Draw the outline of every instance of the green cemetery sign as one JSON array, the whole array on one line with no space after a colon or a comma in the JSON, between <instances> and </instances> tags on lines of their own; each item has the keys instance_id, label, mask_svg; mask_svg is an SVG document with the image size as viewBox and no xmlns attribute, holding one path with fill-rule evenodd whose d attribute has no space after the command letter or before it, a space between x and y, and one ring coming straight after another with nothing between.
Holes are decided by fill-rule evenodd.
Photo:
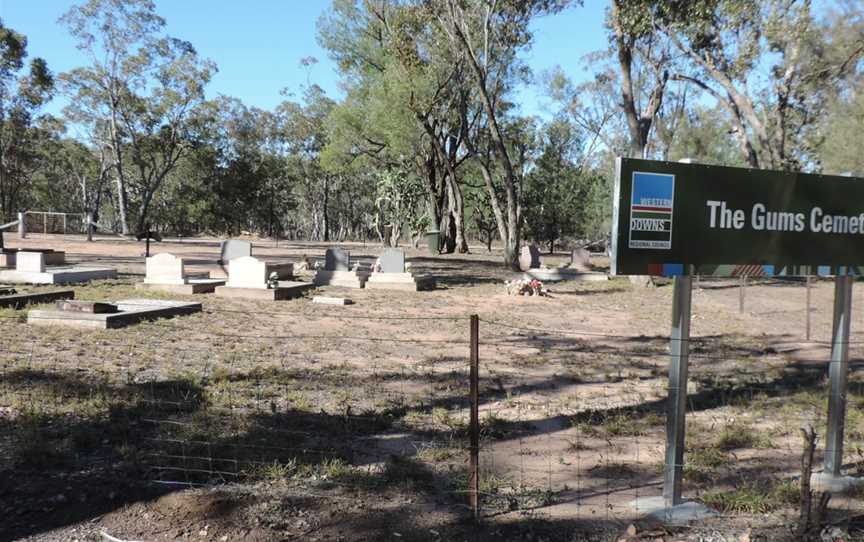
<instances>
[{"instance_id":1,"label":"green cemetery sign","mask_svg":"<svg viewBox=\"0 0 864 542\"><path fill-rule=\"evenodd\" d=\"M786 276L859 274L859 265L864 270L864 182L858 178L620 158L616 161L611 273L617 275L649 275L674 276L691 271L703 275L728 276Z\"/></svg>"}]
</instances>

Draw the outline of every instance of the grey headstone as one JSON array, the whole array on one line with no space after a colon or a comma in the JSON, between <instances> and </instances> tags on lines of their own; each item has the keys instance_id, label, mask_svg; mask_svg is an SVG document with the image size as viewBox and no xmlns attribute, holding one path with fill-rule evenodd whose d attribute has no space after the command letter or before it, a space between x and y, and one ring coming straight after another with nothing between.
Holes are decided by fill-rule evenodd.
<instances>
[{"instance_id":1,"label":"grey headstone","mask_svg":"<svg viewBox=\"0 0 864 542\"><path fill-rule=\"evenodd\" d=\"M520 268L524 271L531 269L535 269L539 268L541 264L540 259L540 252L538 247L534 244L522 247L519 258Z\"/></svg>"},{"instance_id":2,"label":"grey headstone","mask_svg":"<svg viewBox=\"0 0 864 542\"><path fill-rule=\"evenodd\" d=\"M350 271L350 266L349 262L350 258L350 253L347 251L340 248L329 248L325 254L325 271Z\"/></svg>"},{"instance_id":3,"label":"grey headstone","mask_svg":"<svg viewBox=\"0 0 864 542\"><path fill-rule=\"evenodd\" d=\"M235 258L247 256L247 257L252 255L252 245L249 241L229 239L230 240L225 240L220 243L220 260L222 264L226 264L231 260Z\"/></svg>"},{"instance_id":4,"label":"grey headstone","mask_svg":"<svg viewBox=\"0 0 864 542\"><path fill-rule=\"evenodd\" d=\"M396 248L386 248L380 258L381 273L405 273L405 255L403 250Z\"/></svg>"},{"instance_id":5,"label":"grey headstone","mask_svg":"<svg viewBox=\"0 0 864 542\"><path fill-rule=\"evenodd\" d=\"M587 249L583 248L577 248L572 251L571 256L571 266L579 269L586 268L590 268L590 253Z\"/></svg>"}]
</instances>

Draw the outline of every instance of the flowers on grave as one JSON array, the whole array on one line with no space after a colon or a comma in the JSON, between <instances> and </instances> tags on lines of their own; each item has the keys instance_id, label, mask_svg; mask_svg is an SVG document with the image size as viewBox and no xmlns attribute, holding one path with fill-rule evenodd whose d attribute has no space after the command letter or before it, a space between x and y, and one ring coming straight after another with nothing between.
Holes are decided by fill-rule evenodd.
<instances>
[{"instance_id":1,"label":"flowers on grave","mask_svg":"<svg viewBox=\"0 0 864 542\"><path fill-rule=\"evenodd\" d=\"M267 281L267 287L270 289L274 289L278 287L279 277L278 273L274 271L269 274Z\"/></svg>"},{"instance_id":2,"label":"flowers on grave","mask_svg":"<svg viewBox=\"0 0 864 542\"><path fill-rule=\"evenodd\" d=\"M547 296L549 292L548 289L544 288L542 281L535 279L517 279L512 281L505 281L505 284L508 295L535 296Z\"/></svg>"},{"instance_id":3,"label":"flowers on grave","mask_svg":"<svg viewBox=\"0 0 864 542\"><path fill-rule=\"evenodd\" d=\"M311 266L309 258L304 254L301 259L301 260L298 264L294 266L295 271L308 271Z\"/></svg>"}]
</instances>

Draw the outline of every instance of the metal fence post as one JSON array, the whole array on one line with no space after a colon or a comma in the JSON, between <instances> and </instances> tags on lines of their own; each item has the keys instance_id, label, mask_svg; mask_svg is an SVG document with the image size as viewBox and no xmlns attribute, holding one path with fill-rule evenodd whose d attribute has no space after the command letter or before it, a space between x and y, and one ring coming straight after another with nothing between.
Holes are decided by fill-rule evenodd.
<instances>
[{"instance_id":1,"label":"metal fence post","mask_svg":"<svg viewBox=\"0 0 864 542\"><path fill-rule=\"evenodd\" d=\"M745 292L747 280L745 276L741 276L739 279L739 313L744 313L745 297Z\"/></svg>"},{"instance_id":2,"label":"metal fence post","mask_svg":"<svg viewBox=\"0 0 864 542\"><path fill-rule=\"evenodd\" d=\"M93 241L93 229L92 222L93 217L92 213L88 212L85 216L86 226L87 241Z\"/></svg>"},{"instance_id":3,"label":"metal fence post","mask_svg":"<svg viewBox=\"0 0 864 542\"><path fill-rule=\"evenodd\" d=\"M806 314L805 333L806 341L810 341L811 335L811 283L812 285L811 277L808 275L806 278Z\"/></svg>"},{"instance_id":4,"label":"metal fence post","mask_svg":"<svg viewBox=\"0 0 864 542\"><path fill-rule=\"evenodd\" d=\"M26 239L26 222L25 220L26 216L26 212L18 212L18 227L19 239Z\"/></svg>"},{"instance_id":5,"label":"metal fence post","mask_svg":"<svg viewBox=\"0 0 864 542\"><path fill-rule=\"evenodd\" d=\"M674 277L674 284L672 314L671 351L669 371L666 436L666 448L663 492L665 508L670 508L682 503L682 485L685 436L685 422L687 390L692 288L692 277L688 275Z\"/></svg>"},{"instance_id":6,"label":"metal fence post","mask_svg":"<svg viewBox=\"0 0 864 542\"><path fill-rule=\"evenodd\" d=\"M469 489L468 489L470 506L475 523L480 521L479 484L479 437L480 431L479 412L479 315L471 315L470 322L470 429Z\"/></svg>"},{"instance_id":7,"label":"metal fence post","mask_svg":"<svg viewBox=\"0 0 864 542\"><path fill-rule=\"evenodd\" d=\"M854 277L847 275L837 275L835 279L835 292L832 334L832 349L829 370L830 387L828 405L828 423L824 461L824 473L834 476L841 476L847 388L852 289Z\"/></svg>"}]
</instances>

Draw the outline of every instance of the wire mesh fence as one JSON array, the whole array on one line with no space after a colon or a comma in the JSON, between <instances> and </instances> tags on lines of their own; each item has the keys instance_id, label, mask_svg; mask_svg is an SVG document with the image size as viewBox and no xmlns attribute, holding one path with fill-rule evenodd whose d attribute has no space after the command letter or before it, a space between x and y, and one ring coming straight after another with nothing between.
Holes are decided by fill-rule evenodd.
<instances>
[{"instance_id":1,"label":"wire mesh fence","mask_svg":"<svg viewBox=\"0 0 864 542\"><path fill-rule=\"evenodd\" d=\"M491 513L505 511L514 507L549 508L573 517L611 519L633 517L632 500L661 494L662 438L656 441L648 434L663 424L662 389L651 389L639 385L639 373L658 375L665 363L662 345L655 354L641 347L634 358L619 351L615 343L627 339L595 332L579 336L570 332L523 327L490 320L481 320L481 366L490 372L484 376L493 387L495 399L483 405L484 442L482 447L483 471L499 481L486 501ZM488 359L507 359L509 363L495 365L494 371L483 362ZM500 484L506 477L508 483L502 492Z\"/></svg>"},{"instance_id":2,"label":"wire mesh fence","mask_svg":"<svg viewBox=\"0 0 864 542\"><path fill-rule=\"evenodd\" d=\"M484 504L490 514L522 507L538 507L556 516L625 521L662 506L667 397L668 337L622 336L592 331L543 329L481 319L481 363L488 395L481 414L485 431L481 457L487 488ZM685 497L706 503L721 518L765 521L768 512L779 527L794 525L799 516L802 447L801 426L813 425L824 444L827 397L826 373L831 346L829 341L796 341L795 346L717 336L691 338L684 480ZM862 388L859 382L851 390L846 438L847 467L851 473L861 473L861 426L856 408ZM860 493L833 495L833 522L849 526L864 510ZM860 359L861 339L849 343ZM792 352L803 355L799 360L789 358ZM495 360L493 369L484 361Z\"/></svg>"},{"instance_id":3,"label":"wire mesh fence","mask_svg":"<svg viewBox=\"0 0 864 542\"><path fill-rule=\"evenodd\" d=\"M267 329L213 331L203 343L194 326L178 321L153 322L125 332L82 334L51 328L38 333L9 317L5 322L17 331L0 335L0 447L3 463L26 480L28 472L90 473L91 478L121 476L162 485L199 486L277 483L287 491L320 499L345 498L345 492L372 495L402 493L458 516L466 512L468 475L465 463L468 367L466 325L457 319L349 319L321 316L314 331ZM419 333L386 331L389 322L413 322ZM218 316L241 321L247 314L227 311ZM431 325L440 336L431 340L421 335ZM292 318L296 315L273 313L270 318Z\"/></svg>"},{"instance_id":4,"label":"wire mesh fence","mask_svg":"<svg viewBox=\"0 0 864 542\"><path fill-rule=\"evenodd\" d=\"M25 231L30 234L86 234L86 214L81 213L48 212L40 211L28 211L24 213L25 227Z\"/></svg>"},{"instance_id":5,"label":"wire mesh fence","mask_svg":"<svg viewBox=\"0 0 864 542\"><path fill-rule=\"evenodd\" d=\"M170 487L277 483L291 492L322 499L400 493L413 495L412 506L433 506L459 517L469 513L471 504L470 335L468 318L320 313L256 312L252 326L249 311L220 308L195 317L148 323L128 330L82 334L53 328L34 330L7 314L0 322L8 332L0 335L0 455L6 467L22 472L49 471L126 477ZM483 522L511 514L538 514L621 523L640 516L639 502L662 496L669 338L528 326L513 318L479 318L479 506ZM796 519L802 447L798 428L808 422L824 434L827 395L825 377L830 342L796 340L794 347L766 339L715 335L691 339L686 452L684 465L685 497L702 501L728 519L761 518L768 512L779 525ZM856 474L864 468L864 421L856 407L864 402L864 386L852 378L846 436L847 470ZM850 521L864 510L856 493L832 498L836 521ZM852 341L853 359L862 357L861 335Z\"/></svg>"}]
</instances>

